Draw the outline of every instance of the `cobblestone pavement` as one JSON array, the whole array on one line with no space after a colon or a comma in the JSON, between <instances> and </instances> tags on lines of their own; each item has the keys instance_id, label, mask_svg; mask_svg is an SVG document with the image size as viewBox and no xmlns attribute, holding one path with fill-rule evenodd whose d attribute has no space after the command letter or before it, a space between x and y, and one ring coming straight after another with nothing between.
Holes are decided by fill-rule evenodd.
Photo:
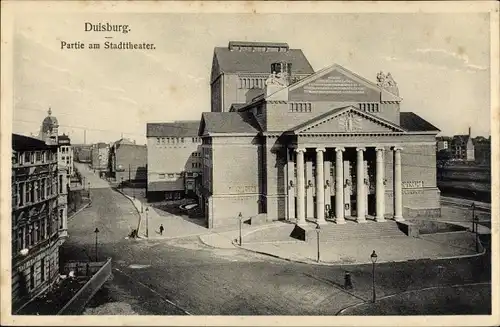
<instances>
[{"instance_id":1,"label":"cobblestone pavement","mask_svg":"<svg viewBox=\"0 0 500 327\"><path fill-rule=\"evenodd\" d=\"M208 247L201 243L197 237L149 240L131 240L126 237L130 229L137 224L138 216L131 202L99 181L95 181L96 188L92 188L93 204L74 217L69 223L70 236L61 251L61 258L84 260L94 256L95 244L94 228L99 227L98 242L98 254L100 258L109 257L113 259L113 279L108 282L108 294L95 295L95 305L87 308L86 314L102 314L114 309L137 314L251 315L334 315L344 308L368 300L371 294L372 266L366 265L324 267L289 262L243 251L235 248L219 249ZM407 263L391 263L377 265L376 287L381 296L430 286L489 281L491 276L488 257L479 257L474 259L430 261L418 261ZM355 288L348 291L342 288L345 271L350 271Z\"/></svg>"}]
</instances>

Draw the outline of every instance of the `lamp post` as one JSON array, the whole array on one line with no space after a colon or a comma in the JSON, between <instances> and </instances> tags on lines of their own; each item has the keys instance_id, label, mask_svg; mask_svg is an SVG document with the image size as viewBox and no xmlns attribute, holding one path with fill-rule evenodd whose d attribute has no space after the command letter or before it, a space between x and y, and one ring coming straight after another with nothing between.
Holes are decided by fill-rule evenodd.
<instances>
[{"instance_id":1,"label":"lamp post","mask_svg":"<svg viewBox=\"0 0 500 327\"><path fill-rule=\"evenodd\" d=\"M148 238L148 215L149 209L148 206L145 210L146 216L146 238Z\"/></svg>"},{"instance_id":2,"label":"lamp post","mask_svg":"<svg viewBox=\"0 0 500 327\"><path fill-rule=\"evenodd\" d=\"M474 217L475 231L475 244L476 252L479 252L479 248L478 235L478 223L479 219L478 216L476 216Z\"/></svg>"},{"instance_id":3,"label":"lamp post","mask_svg":"<svg viewBox=\"0 0 500 327\"><path fill-rule=\"evenodd\" d=\"M95 235L96 235L95 248L95 260L97 263L98 259L98 233L100 232L98 228L96 227L94 231Z\"/></svg>"},{"instance_id":4,"label":"lamp post","mask_svg":"<svg viewBox=\"0 0 500 327\"><path fill-rule=\"evenodd\" d=\"M321 231L320 225L318 225L316 226L317 238L317 262L320 262L320 229Z\"/></svg>"},{"instance_id":5,"label":"lamp post","mask_svg":"<svg viewBox=\"0 0 500 327\"><path fill-rule=\"evenodd\" d=\"M239 244L241 247L242 243L242 219L243 217L241 211L238 216L239 222Z\"/></svg>"},{"instance_id":6,"label":"lamp post","mask_svg":"<svg viewBox=\"0 0 500 327\"><path fill-rule=\"evenodd\" d=\"M120 184L122 192L123 190L123 181L124 179L122 175L121 179L121 183Z\"/></svg>"},{"instance_id":7,"label":"lamp post","mask_svg":"<svg viewBox=\"0 0 500 327\"><path fill-rule=\"evenodd\" d=\"M475 231L474 227L475 229L474 225L475 211L475 203L474 201L471 205L472 211L472 230L473 232Z\"/></svg>"},{"instance_id":8,"label":"lamp post","mask_svg":"<svg viewBox=\"0 0 500 327\"><path fill-rule=\"evenodd\" d=\"M374 304L376 300L375 281L375 264L377 260L377 256L378 257L375 251L374 249L370 257L372 262L372 289L373 293L372 297L372 301Z\"/></svg>"}]
</instances>

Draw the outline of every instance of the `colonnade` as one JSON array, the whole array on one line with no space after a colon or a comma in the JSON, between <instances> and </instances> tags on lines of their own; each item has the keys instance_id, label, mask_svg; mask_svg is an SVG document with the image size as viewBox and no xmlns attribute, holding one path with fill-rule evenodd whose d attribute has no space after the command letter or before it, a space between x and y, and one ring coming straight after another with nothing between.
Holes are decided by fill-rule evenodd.
<instances>
[{"instance_id":1,"label":"colonnade","mask_svg":"<svg viewBox=\"0 0 500 327\"><path fill-rule=\"evenodd\" d=\"M316 223L321 224L326 223L325 214L325 203L330 204L330 194L329 187L335 187L335 223L340 224L345 223L345 191L347 180L344 175L344 163L343 156L345 147L335 147L335 180L334 185L329 185L330 179L325 177L325 171L329 175L331 162L324 160L325 148L317 147L315 153L316 172L315 176L316 206ZM310 180L306 183L305 147L296 147L295 163L289 155L287 163L288 179L288 219L296 219L297 224L306 224L306 218L311 218L309 207L306 213L306 200L309 205L311 200L306 197L306 189L312 186ZM364 163L364 154L367 148L361 147L356 147L356 221L360 223L366 222L367 208L367 191L368 179ZM375 191L376 210L375 220L381 222L385 220L385 159L383 147L376 147L376 166ZM394 220L403 220L402 209L401 147L392 147L391 150L394 156L394 185L393 189L394 199ZM296 168L296 186L293 181L295 166ZM296 196L296 208L294 204Z\"/></svg>"}]
</instances>

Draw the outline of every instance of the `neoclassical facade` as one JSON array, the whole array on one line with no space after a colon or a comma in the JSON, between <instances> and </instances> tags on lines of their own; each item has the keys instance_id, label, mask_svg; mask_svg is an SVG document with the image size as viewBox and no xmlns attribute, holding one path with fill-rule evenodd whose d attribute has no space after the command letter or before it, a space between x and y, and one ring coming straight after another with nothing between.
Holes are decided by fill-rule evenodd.
<instances>
[{"instance_id":1,"label":"neoclassical facade","mask_svg":"<svg viewBox=\"0 0 500 327\"><path fill-rule=\"evenodd\" d=\"M436 183L435 137L439 130L415 113L400 111L401 101L397 85L390 74L378 73L376 82L372 82L336 64L301 79L289 78L295 72L286 61L274 65L259 95L245 104L232 104L232 112L217 112L203 113L199 133L202 138L203 178L199 203L203 207L208 227L233 224L240 211L244 217L270 220L288 220L301 225L309 221L324 225L328 220L342 225L347 219L362 223L369 219L382 222L387 219L403 220L414 216L440 216L439 193ZM253 60L257 60L260 52L255 51Z\"/></svg>"}]
</instances>

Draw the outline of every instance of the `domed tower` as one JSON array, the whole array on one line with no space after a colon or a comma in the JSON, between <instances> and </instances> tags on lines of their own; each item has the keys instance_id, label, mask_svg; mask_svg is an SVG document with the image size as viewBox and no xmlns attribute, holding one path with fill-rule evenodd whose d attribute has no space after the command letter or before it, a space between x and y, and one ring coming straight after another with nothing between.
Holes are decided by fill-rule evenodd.
<instances>
[{"instance_id":1,"label":"domed tower","mask_svg":"<svg viewBox=\"0 0 500 327\"><path fill-rule=\"evenodd\" d=\"M59 126L58 121L56 117L52 116L52 111L50 107L49 106L48 115L43 121L40 130L39 138L43 140L47 143L48 142L55 142L55 144L57 144L58 138L58 128Z\"/></svg>"}]
</instances>

